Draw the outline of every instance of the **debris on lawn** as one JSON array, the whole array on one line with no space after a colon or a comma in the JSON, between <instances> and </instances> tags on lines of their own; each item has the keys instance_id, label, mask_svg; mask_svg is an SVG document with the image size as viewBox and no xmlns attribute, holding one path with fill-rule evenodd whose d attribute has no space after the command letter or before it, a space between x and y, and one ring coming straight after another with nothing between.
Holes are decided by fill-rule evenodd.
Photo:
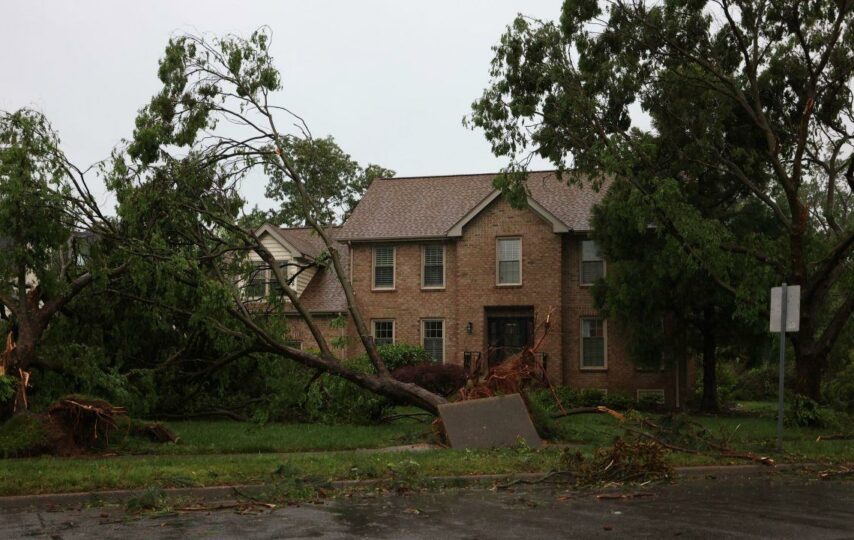
<instances>
[{"instance_id":1,"label":"debris on lawn","mask_svg":"<svg viewBox=\"0 0 854 540\"><path fill-rule=\"evenodd\" d=\"M659 443L639 439L635 440L626 440L617 437L611 447L599 449L592 457L585 457L579 451L563 450L561 457L561 468L572 474L576 485L581 486L631 482L645 482L669 479L673 474L673 468L667 461L668 450Z\"/></svg>"},{"instance_id":2,"label":"debris on lawn","mask_svg":"<svg viewBox=\"0 0 854 540\"><path fill-rule=\"evenodd\" d=\"M119 428L117 422L119 418L127 419L125 408L113 406L108 401L72 395L61 398L49 407L47 414L61 429L70 440L69 444L79 448L105 448L109 443L110 435Z\"/></svg>"},{"instance_id":3,"label":"debris on lawn","mask_svg":"<svg viewBox=\"0 0 854 540\"><path fill-rule=\"evenodd\" d=\"M657 424L645 416L636 421L637 427L626 426L627 431L664 447L671 451L699 455L748 460L768 466L774 466L775 462L772 458L749 452L741 452L732 449L726 440L715 438L710 431L699 423L689 420L682 415L670 415L663 419L670 425Z\"/></svg>"},{"instance_id":4,"label":"debris on lawn","mask_svg":"<svg viewBox=\"0 0 854 540\"><path fill-rule=\"evenodd\" d=\"M5 448L5 457L30 457L46 454L58 456L75 456L90 451L103 452L117 439L131 435L145 438L153 442L178 442L178 437L161 423L137 423L128 416L125 408L116 406L104 400L76 395L68 395L59 399L51 405L46 413L37 414L22 410L2 425L2 432L8 431L7 437L18 434L18 440L13 448Z\"/></svg>"},{"instance_id":5,"label":"debris on lawn","mask_svg":"<svg viewBox=\"0 0 854 540\"><path fill-rule=\"evenodd\" d=\"M816 438L816 442L824 441L829 440L854 440L854 434L850 434L836 433L837 434L821 435Z\"/></svg>"},{"instance_id":6,"label":"debris on lawn","mask_svg":"<svg viewBox=\"0 0 854 540\"><path fill-rule=\"evenodd\" d=\"M850 477L854 477L854 465L849 465L847 466L839 466L819 472L818 477L823 480L829 480Z\"/></svg>"},{"instance_id":7,"label":"debris on lawn","mask_svg":"<svg viewBox=\"0 0 854 540\"><path fill-rule=\"evenodd\" d=\"M173 432L161 423L144 423L140 424L135 422L131 424L131 430L132 434L145 438L153 442L162 443L178 443L179 437Z\"/></svg>"}]
</instances>

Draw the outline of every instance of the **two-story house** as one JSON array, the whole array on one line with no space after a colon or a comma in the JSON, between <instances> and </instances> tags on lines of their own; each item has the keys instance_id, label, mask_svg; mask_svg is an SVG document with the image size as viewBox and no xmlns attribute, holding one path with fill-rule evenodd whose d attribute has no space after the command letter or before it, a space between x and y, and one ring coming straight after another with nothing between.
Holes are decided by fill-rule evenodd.
<instances>
[{"instance_id":1,"label":"two-story house","mask_svg":"<svg viewBox=\"0 0 854 540\"><path fill-rule=\"evenodd\" d=\"M551 312L551 328L541 348L552 382L578 388L598 389L639 397L649 393L663 396L669 405L685 402L686 369L639 370L628 356L618 327L602 317L594 307L590 287L607 272L607 265L589 236L591 207L605 194L586 186L569 186L550 172L533 172L528 179L530 195L526 209L513 208L493 186L494 174L379 179L374 181L346 223L333 232L348 269L358 305L377 343L420 343L435 361L460 364L478 355L492 365L533 340L536 324ZM347 355L358 354L360 347L350 324L326 324L347 311L342 289L331 270L305 271L297 286L303 301L333 336L350 336ZM324 249L320 240L307 229L281 229L267 225L260 231L277 259L309 262ZM313 348L313 340L299 320L292 321L292 340Z\"/></svg>"}]
</instances>

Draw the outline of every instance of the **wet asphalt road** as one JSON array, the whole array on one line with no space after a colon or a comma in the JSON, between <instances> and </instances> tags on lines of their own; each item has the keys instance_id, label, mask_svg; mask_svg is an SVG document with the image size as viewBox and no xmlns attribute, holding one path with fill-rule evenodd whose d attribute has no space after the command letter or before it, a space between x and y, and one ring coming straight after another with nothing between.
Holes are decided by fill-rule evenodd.
<instances>
[{"instance_id":1,"label":"wet asphalt road","mask_svg":"<svg viewBox=\"0 0 854 540\"><path fill-rule=\"evenodd\" d=\"M631 498L600 498L601 492L576 492L554 487L522 487L513 491L466 490L369 498L340 499L325 504L288 507L243 516L232 509L128 520L117 507L64 511L0 510L0 538L88 539L92 538L131 539L165 538L170 539L211 538L263 539L296 538L334 539L349 538L477 539L596 538L630 537L635 538L854 538L854 482L813 480L804 477L682 480L678 483L647 488L624 488L621 493L636 495Z\"/></svg>"}]
</instances>

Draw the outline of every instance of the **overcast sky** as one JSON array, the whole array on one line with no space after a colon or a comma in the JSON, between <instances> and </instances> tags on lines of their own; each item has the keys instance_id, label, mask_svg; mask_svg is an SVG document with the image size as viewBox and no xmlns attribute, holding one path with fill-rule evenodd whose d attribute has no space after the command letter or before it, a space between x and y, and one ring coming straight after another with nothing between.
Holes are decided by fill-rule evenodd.
<instances>
[{"instance_id":1,"label":"overcast sky","mask_svg":"<svg viewBox=\"0 0 854 540\"><path fill-rule=\"evenodd\" d=\"M487 172L500 169L505 163L492 155L482 133L463 129L461 120L487 83L491 48L518 12L551 20L558 18L561 0L316 1L233 1L3 0L0 18L0 109L35 108L45 112L60 134L65 151L77 165L87 165L107 157L120 138L131 136L135 114L160 87L156 75L157 63L169 37L182 32L247 35L264 24L273 31L273 53L285 86L279 101L304 117L315 136L333 135L341 147L362 164L376 163L395 170L399 176ZM257 182L244 188L249 201L265 207L262 186Z\"/></svg>"}]
</instances>

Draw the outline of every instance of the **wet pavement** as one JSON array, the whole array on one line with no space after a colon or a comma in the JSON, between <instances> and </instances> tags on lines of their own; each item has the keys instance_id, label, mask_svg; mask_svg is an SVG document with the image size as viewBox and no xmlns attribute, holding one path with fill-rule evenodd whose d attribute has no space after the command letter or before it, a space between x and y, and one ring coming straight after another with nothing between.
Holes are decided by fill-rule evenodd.
<instances>
[{"instance_id":1,"label":"wet pavement","mask_svg":"<svg viewBox=\"0 0 854 540\"><path fill-rule=\"evenodd\" d=\"M516 539L625 537L642 538L854 538L854 482L813 480L805 477L761 477L683 480L675 484L590 492L569 491L555 486L519 486L513 490L459 490L391 496L342 498L320 505L291 506L242 516L233 510L184 513L159 517L131 518L115 507L59 511L0 509L0 538L48 538L53 540L103 538L128 540L138 538L165 538L169 539L216 538L262 539L297 538L333 539L346 538L478 539L512 538Z\"/></svg>"}]
</instances>

